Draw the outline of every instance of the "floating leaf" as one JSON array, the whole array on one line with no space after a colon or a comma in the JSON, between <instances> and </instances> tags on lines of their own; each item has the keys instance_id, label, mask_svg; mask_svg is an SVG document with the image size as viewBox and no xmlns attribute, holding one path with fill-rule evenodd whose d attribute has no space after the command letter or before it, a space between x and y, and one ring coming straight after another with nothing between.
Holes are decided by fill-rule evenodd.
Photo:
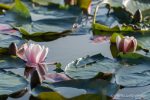
<instances>
[{"instance_id":1,"label":"floating leaf","mask_svg":"<svg viewBox=\"0 0 150 100\"><path fill-rule=\"evenodd\" d=\"M22 25L22 24L31 22L31 18L29 9L28 8L24 3L19 0L15 0L14 3L13 3L10 5L4 4L0 4L0 8L2 8L9 11L5 13L7 14L5 15L4 15L5 22L8 21L9 24L11 22L9 21L14 22L16 22L14 23L18 25ZM6 18L7 16L7 19L5 19Z\"/></svg>"},{"instance_id":2,"label":"floating leaf","mask_svg":"<svg viewBox=\"0 0 150 100\"><path fill-rule=\"evenodd\" d=\"M83 12L85 9L88 13L88 11L89 6L90 8L91 0L41 0L43 1L39 0L32 0L32 2L42 5L47 6L49 6L47 5L51 6L55 4L55 5L59 5L60 8L68 8L72 5L78 5L82 10L83 8ZM70 5L69 7L67 6Z\"/></svg>"},{"instance_id":3,"label":"floating leaf","mask_svg":"<svg viewBox=\"0 0 150 100\"><path fill-rule=\"evenodd\" d=\"M149 100L150 96L149 98L149 91L150 93L149 88L150 86L148 85L149 86L137 87L131 87L120 89L116 94L113 99L127 100L131 100L132 98L132 100L139 99Z\"/></svg>"},{"instance_id":4,"label":"floating leaf","mask_svg":"<svg viewBox=\"0 0 150 100\"><path fill-rule=\"evenodd\" d=\"M21 91L21 90L26 88L28 84L28 82L22 77L11 72L7 72L7 71L0 70L0 77L1 75L0 80L0 95L10 95L17 92Z\"/></svg>"},{"instance_id":5,"label":"floating leaf","mask_svg":"<svg viewBox=\"0 0 150 100\"><path fill-rule=\"evenodd\" d=\"M24 25L21 27L16 28L20 30L19 31L23 34L24 37L28 39L32 39L36 41L40 41L44 40L42 41L46 40L44 41L52 40L56 39L60 37L65 36L72 31L72 28L74 23L76 19L76 17L73 17L71 18L54 19L47 19L39 20L34 22L33 21L31 25L27 24L29 25ZM42 39L41 37L42 35Z\"/></svg>"},{"instance_id":6,"label":"floating leaf","mask_svg":"<svg viewBox=\"0 0 150 100\"><path fill-rule=\"evenodd\" d=\"M134 18L132 17L133 15L129 12L124 9L126 8L120 8L124 6L120 5L121 4L125 2L128 4L133 1L133 2L137 2L142 4L143 3L139 0L135 0L123 1L123 0L115 2L117 1L114 0L103 0L97 7L95 11L93 23L93 30L94 34L100 34L104 33L107 34L111 34L115 32L124 33L146 33L150 32L150 27L144 22L145 23L141 23L141 20L137 18L142 18L140 17L141 15L137 12L141 10L137 10L137 11ZM99 14L103 6L102 4L110 4L110 6L106 5L106 9L107 8L109 9L107 14ZM110 10L110 8L111 4L115 6L116 7L117 5L117 8L115 8L112 10L114 11L109 14ZM147 9L147 5L145 2L145 6ZM135 21L137 21L140 20L140 22L136 22L135 24ZM138 5L137 7L139 7ZM137 16L138 15L140 16ZM137 24L138 23L140 24Z\"/></svg>"},{"instance_id":7,"label":"floating leaf","mask_svg":"<svg viewBox=\"0 0 150 100\"><path fill-rule=\"evenodd\" d=\"M32 2L42 5L47 6L51 4L54 4L65 5L65 4L64 0L41 0L43 1L39 0L32 0Z\"/></svg>"},{"instance_id":8,"label":"floating leaf","mask_svg":"<svg viewBox=\"0 0 150 100\"><path fill-rule=\"evenodd\" d=\"M71 100L75 100L72 97L83 95L94 94L102 94L102 96L107 96L111 97L116 93L119 88L120 87L115 84L112 84L104 80L68 80L70 81L66 81L54 83L51 84L43 83L42 86L38 86L38 87L32 90L32 95L37 96L43 97L44 96L44 92L48 95L50 95L52 92L52 90L55 91L61 95L63 95L60 97L66 98L70 98ZM52 97L53 99L53 95L51 96L48 96L49 100ZM80 98L83 96L79 97ZM43 91L43 95L42 93ZM68 92L69 91L71 92Z\"/></svg>"},{"instance_id":9,"label":"floating leaf","mask_svg":"<svg viewBox=\"0 0 150 100\"><path fill-rule=\"evenodd\" d=\"M112 60L104 57L100 55L96 55L89 57L80 58L68 64L65 70L65 73L71 77L77 79L84 79L91 78L95 77L103 79L106 74L109 74L113 76L109 77L108 78L110 80L109 78L112 78L111 81L115 82L120 85L125 86L142 86L150 84L149 79L149 63L150 59L147 57L140 54L134 53L129 53L125 54L121 53L120 52L119 57L122 58L117 60L119 61ZM107 77L105 77L106 78L107 80Z\"/></svg>"},{"instance_id":10,"label":"floating leaf","mask_svg":"<svg viewBox=\"0 0 150 100\"><path fill-rule=\"evenodd\" d=\"M133 25L129 26L131 25L124 26L118 27L120 26L115 26L111 28L108 26L97 23L94 23L93 26L93 30L94 34L98 34L96 35L100 34L104 34L102 33L107 34L119 33L123 33L126 34L124 33L128 34L126 33L131 34L132 32L133 36L136 32L136 34L139 33L149 33L150 31L150 30L146 29L137 29L132 26Z\"/></svg>"},{"instance_id":11,"label":"floating leaf","mask_svg":"<svg viewBox=\"0 0 150 100\"><path fill-rule=\"evenodd\" d=\"M149 6L150 2L149 0L143 0L145 1L139 0L125 0L127 1L121 0L103 0L102 4L103 3L106 3L111 5L109 6L116 7L124 7L125 9L133 14L139 9L143 12L149 10L150 10L150 4Z\"/></svg>"},{"instance_id":12,"label":"floating leaf","mask_svg":"<svg viewBox=\"0 0 150 100\"><path fill-rule=\"evenodd\" d=\"M65 69L65 73L71 77L77 79L83 79L92 78L98 74L99 72L108 73L114 73L116 70L117 69L121 67L121 64L120 64L114 60L109 59L104 57L100 54L96 55L89 57L90 56L86 57L80 58L74 61L73 61L67 65Z\"/></svg>"},{"instance_id":13,"label":"floating leaf","mask_svg":"<svg viewBox=\"0 0 150 100\"><path fill-rule=\"evenodd\" d=\"M149 79L150 81L150 71L149 64L146 64L143 63L135 65L130 66L132 65L126 65L128 66L124 67L117 71L116 76L115 74L116 79L116 83L123 86L144 86L150 84Z\"/></svg>"},{"instance_id":14,"label":"floating leaf","mask_svg":"<svg viewBox=\"0 0 150 100\"><path fill-rule=\"evenodd\" d=\"M25 66L25 62L17 57L13 56L8 56L4 55L6 56L2 55L4 56L0 56L0 66L1 64L0 69L4 69L17 68L24 68Z\"/></svg>"}]
</instances>

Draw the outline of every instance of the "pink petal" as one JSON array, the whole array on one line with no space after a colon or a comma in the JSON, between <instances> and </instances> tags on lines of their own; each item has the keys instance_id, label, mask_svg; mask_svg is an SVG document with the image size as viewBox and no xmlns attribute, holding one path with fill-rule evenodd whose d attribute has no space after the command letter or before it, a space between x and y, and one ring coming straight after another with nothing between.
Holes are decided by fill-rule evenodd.
<instances>
[{"instance_id":1,"label":"pink petal","mask_svg":"<svg viewBox=\"0 0 150 100\"><path fill-rule=\"evenodd\" d=\"M44 76L45 75L47 74L47 69L45 65L38 64L40 65L37 67L37 69L40 75L43 80L45 79Z\"/></svg>"},{"instance_id":2,"label":"pink petal","mask_svg":"<svg viewBox=\"0 0 150 100\"><path fill-rule=\"evenodd\" d=\"M131 41L131 40L125 38L123 44L123 52L127 52L128 50L128 46Z\"/></svg>"},{"instance_id":3,"label":"pink petal","mask_svg":"<svg viewBox=\"0 0 150 100\"><path fill-rule=\"evenodd\" d=\"M121 42L121 38L122 37L118 36L116 38L116 44L119 51L120 46L119 48Z\"/></svg>"},{"instance_id":4,"label":"pink petal","mask_svg":"<svg viewBox=\"0 0 150 100\"><path fill-rule=\"evenodd\" d=\"M45 59L48 53L48 48L44 48L44 50L43 50L40 58L40 62L43 62Z\"/></svg>"},{"instance_id":5,"label":"pink petal","mask_svg":"<svg viewBox=\"0 0 150 100\"><path fill-rule=\"evenodd\" d=\"M40 62L40 58L43 50L40 45L36 45L34 48L33 52L32 52L34 57L33 61L36 63L39 63Z\"/></svg>"},{"instance_id":6,"label":"pink petal","mask_svg":"<svg viewBox=\"0 0 150 100\"><path fill-rule=\"evenodd\" d=\"M19 49L17 52L17 56L22 59L22 60L27 61L27 59L25 55L25 52L28 47L28 45L27 44L23 44Z\"/></svg>"},{"instance_id":7,"label":"pink petal","mask_svg":"<svg viewBox=\"0 0 150 100\"><path fill-rule=\"evenodd\" d=\"M37 55L39 55L40 49L41 48L37 45L34 45L31 51L31 62L33 63L37 63L36 59L37 61Z\"/></svg>"},{"instance_id":8,"label":"pink petal","mask_svg":"<svg viewBox=\"0 0 150 100\"><path fill-rule=\"evenodd\" d=\"M133 41L134 47L134 51L136 51L137 45L137 40L135 39L131 40Z\"/></svg>"},{"instance_id":9,"label":"pink petal","mask_svg":"<svg viewBox=\"0 0 150 100\"><path fill-rule=\"evenodd\" d=\"M30 58L31 52L31 47L28 47L25 52L25 55L28 63L29 62L31 61L31 56Z\"/></svg>"}]
</instances>

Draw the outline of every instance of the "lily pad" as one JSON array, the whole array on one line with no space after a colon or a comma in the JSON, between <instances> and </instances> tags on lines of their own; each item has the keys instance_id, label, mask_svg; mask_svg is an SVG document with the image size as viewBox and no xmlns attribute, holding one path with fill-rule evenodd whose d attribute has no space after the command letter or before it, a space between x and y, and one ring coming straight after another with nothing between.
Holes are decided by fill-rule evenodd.
<instances>
[{"instance_id":1,"label":"lily pad","mask_svg":"<svg viewBox=\"0 0 150 100\"><path fill-rule=\"evenodd\" d=\"M150 71L149 64L144 64L145 63L141 64L135 65L130 66L130 65L127 67L121 68L120 71L119 69L115 75L116 83L123 86L144 86L150 84L149 79L150 81Z\"/></svg>"},{"instance_id":2,"label":"lily pad","mask_svg":"<svg viewBox=\"0 0 150 100\"><path fill-rule=\"evenodd\" d=\"M145 2L145 6L142 1L138 0L133 0L125 1L121 0L116 2L115 0L103 0L102 2L98 4L94 15L93 26L92 26L94 34L100 34L104 33L107 34L111 34L115 32L124 33L124 34L126 33L130 34L128 33L146 33L150 32L150 28L147 22L143 20L142 19L140 14L141 14L139 10L138 11L137 10L135 15L130 13L130 12L125 9L123 5L120 4L127 2L126 3L130 5L130 2L135 2L135 6L137 2L138 4L143 6L143 5L147 8L145 1L144 4ZM104 8L106 9L103 11L107 12L108 10L108 13L101 14ZM112 10L111 12L110 7L112 3L113 8L114 6L113 11ZM106 7L103 6L103 4L106 4L106 5ZM107 4L109 4L110 4L110 6L108 5ZM139 7L138 5L137 7ZM139 15L136 15L137 14Z\"/></svg>"},{"instance_id":3,"label":"lily pad","mask_svg":"<svg viewBox=\"0 0 150 100\"><path fill-rule=\"evenodd\" d=\"M138 42L143 46L148 49L150 49L150 36L145 35L147 36L144 36L140 37L142 36L137 37Z\"/></svg>"},{"instance_id":4,"label":"lily pad","mask_svg":"<svg viewBox=\"0 0 150 100\"><path fill-rule=\"evenodd\" d=\"M65 73L71 77L77 79L84 79L96 77L99 75L104 75L99 73L110 74L110 73L112 74L111 81L123 86L144 86L150 84L149 79L150 81L149 66L149 61L150 59L148 57L138 54L134 53L130 53L128 54L120 54L121 59L115 60L110 59L106 58L101 55L96 55L89 57L80 58L70 63L66 66ZM103 77L101 76L97 77L103 79Z\"/></svg>"},{"instance_id":5,"label":"lily pad","mask_svg":"<svg viewBox=\"0 0 150 100\"><path fill-rule=\"evenodd\" d=\"M22 77L11 72L7 72L7 71L0 70L0 77L1 75L0 80L0 95L10 95L17 92L21 91L21 90L26 88L28 84L28 82Z\"/></svg>"},{"instance_id":6,"label":"lily pad","mask_svg":"<svg viewBox=\"0 0 150 100\"><path fill-rule=\"evenodd\" d=\"M14 56L8 56L4 55L6 56L2 55L4 56L0 56L0 66L1 64L0 69L4 69L17 68L24 68L25 66L25 62L19 58Z\"/></svg>"},{"instance_id":7,"label":"lily pad","mask_svg":"<svg viewBox=\"0 0 150 100\"><path fill-rule=\"evenodd\" d=\"M18 28L26 31L27 31L27 33L31 35L32 34L40 33L53 32L60 33L68 30L72 30L73 24L75 23L76 19L76 17L73 17L71 18L54 19L46 19L34 21L32 24L22 25L24 26ZM23 34L25 34L24 32Z\"/></svg>"},{"instance_id":8,"label":"lily pad","mask_svg":"<svg viewBox=\"0 0 150 100\"><path fill-rule=\"evenodd\" d=\"M78 60L73 61L66 66L65 71L66 74L75 79L83 79L92 78L98 74L99 72L108 73L114 73L118 68L122 67L121 64L120 64L114 60L112 60L108 58L106 58L100 54L92 56L91 57L89 56L77 59Z\"/></svg>"},{"instance_id":9,"label":"lily pad","mask_svg":"<svg viewBox=\"0 0 150 100\"><path fill-rule=\"evenodd\" d=\"M0 8L7 10L5 14L2 18L3 20L0 21L0 22L5 23L11 23L11 22L15 24L20 25L27 23L30 23L31 21L30 11L29 10L25 4L20 0L14 0L14 2L13 3L8 5L9 4L0 4Z\"/></svg>"},{"instance_id":10,"label":"lily pad","mask_svg":"<svg viewBox=\"0 0 150 100\"><path fill-rule=\"evenodd\" d=\"M72 30L73 26L74 22L75 24L76 17L71 17L73 18L69 18L55 19L46 19L40 20L33 22L32 23L32 24L23 25L22 27L18 27L17 29L22 33L25 38L30 39L37 41L41 41L44 40L42 41L46 40L45 41L57 39L57 38L68 35ZM40 37L42 36L43 38Z\"/></svg>"},{"instance_id":11,"label":"lily pad","mask_svg":"<svg viewBox=\"0 0 150 100\"><path fill-rule=\"evenodd\" d=\"M150 93L149 89L150 85L146 86L140 87L132 87L120 89L116 94L113 99L115 99L119 100L117 99L122 100L133 100L137 99L135 100L140 99L149 100L150 98L149 93Z\"/></svg>"},{"instance_id":12,"label":"lily pad","mask_svg":"<svg viewBox=\"0 0 150 100\"><path fill-rule=\"evenodd\" d=\"M102 94L103 96L107 96L111 97L115 95L114 94L118 91L119 87L118 85L110 83L104 80L98 79L100 80L72 80L59 82L50 84L46 83L43 83L42 86L38 86L34 89L32 90L32 94L33 96L37 96L41 94L39 93L46 92L47 92L47 94L52 92L53 91L54 91L60 94L61 96L62 94L62 97L66 98L70 98L72 100L71 98L82 95L95 94ZM50 95L49 98L51 97ZM68 92L69 91L71 92Z\"/></svg>"},{"instance_id":13,"label":"lily pad","mask_svg":"<svg viewBox=\"0 0 150 100\"><path fill-rule=\"evenodd\" d=\"M146 11L150 10L150 4L149 6L150 2L149 0L143 0L145 1L139 0L126 0L128 1L120 0L103 0L102 4L103 3L106 3L111 5L109 6L116 7L123 7L133 14L139 9L143 12Z\"/></svg>"}]
</instances>

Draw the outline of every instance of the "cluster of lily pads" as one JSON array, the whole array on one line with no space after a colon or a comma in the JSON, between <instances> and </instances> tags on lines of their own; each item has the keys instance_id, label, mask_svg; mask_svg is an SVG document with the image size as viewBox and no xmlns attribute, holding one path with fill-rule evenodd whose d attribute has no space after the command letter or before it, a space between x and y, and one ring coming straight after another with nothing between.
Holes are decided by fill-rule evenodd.
<instances>
[{"instance_id":1,"label":"cluster of lily pads","mask_svg":"<svg viewBox=\"0 0 150 100\"><path fill-rule=\"evenodd\" d=\"M143 87L149 86L150 82L149 65L150 58L149 54L150 44L150 35L149 37L150 29L150 2L147 0L144 1L140 0L117 0L99 0L49 0L14 0L14 2L2 0L3 3L0 3L0 23L0 60L0 72L1 76L0 81L0 96L6 100L8 96L13 97L20 97L27 91L28 83L30 84L33 97L31 99L36 98L44 100L46 99L61 100L69 99L74 100L86 100L90 98L96 100L118 98L125 94L117 91L126 91L132 88L136 90ZM113 58L108 58L100 54L84 57L71 62L66 66L65 70L61 69L61 64L57 62L48 63L44 61L49 51L47 47L36 44L31 44L27 42L30 40L38 42L43 41L51 41L61 37L69 35L83 27L83 20L87 21L93 19L91 25L93 33L93 41L100 42L109 40L110 48ZM24 68L24 76L29 79L29 82L22 76L6 70L12 68L19 68ZM144 91L146 92L131 93L139 99L144 98L149 99L149 90ZM48 72L48 66L50 66L55 64L57 73L52 74ZM108 11L107 13L103 13L103 10ZM134 7L130 7L132 3ZM89 11L94 9L96 11Z\"/></svg>"}]
</instances>

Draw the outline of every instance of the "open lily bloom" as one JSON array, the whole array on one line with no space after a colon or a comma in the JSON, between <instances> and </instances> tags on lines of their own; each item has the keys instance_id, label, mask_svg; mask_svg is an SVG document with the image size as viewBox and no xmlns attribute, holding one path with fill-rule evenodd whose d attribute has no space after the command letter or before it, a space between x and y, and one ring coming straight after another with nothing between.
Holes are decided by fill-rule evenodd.
<instances>
[{"instance_id":1,"label":"open lily bloom","mask_svg":"<svg viewBox=\"0 0 150 100\"><path fill-rule=\"evenodd\" d=\"M137 41L134 37L130 37L126 36L127 37L122 38L119 36L116 37L116 41L117 49L121 52L125 52L123 53L130 52L135 52L137 47Z\"/></svg>"},{"instance_id":2,"label":"open lily bloom","mask_svg":"<svg viewBox=\"0 0 150 100\"><path fill-rule=\"evenodd\" d=\"M36 67L40 64L43 64L48 53L48 48L46 48L43 46L41 47L40 45L36 44L29 44L31 45L24 44L22 48L20 48L17 52L17 56L21 58L22 59L28 63L25 64L29 67Z\"/></svg>"},{"instance_id":3,"label":"open lily bloom","mask_svg":"<svg viewBox=\"0 0 150 100\"><path fill-rule=\"evenodd\" d=\"M16 53L17 56L26 62L26 67L27 65L25 72L24 72L26 77L28 77L30 75L36 70L41 78L41 81L44 80L44 75L46 75L48 70L46 66L47 63L45 63L45 59L48 53L48 48L46 48L43 46L41 46L37 44L31 44L29 45L25 44L23 45L22 46L22 47L18 49L16 45L15 47Z\"/></svg>"}]
</instances>

